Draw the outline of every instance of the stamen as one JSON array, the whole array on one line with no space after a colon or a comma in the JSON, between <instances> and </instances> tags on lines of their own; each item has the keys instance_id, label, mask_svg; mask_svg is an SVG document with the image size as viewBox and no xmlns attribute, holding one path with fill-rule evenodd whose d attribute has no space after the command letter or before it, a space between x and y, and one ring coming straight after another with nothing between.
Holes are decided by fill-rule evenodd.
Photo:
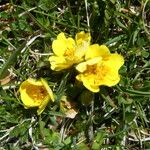
<instances>
[{"instance_id":1,"label":"stamen","mask_svg":"<svg viewBox=\"0 0 150 150\"><path fill-rule=\"evenodd\" d=\"M41 86L29 85L26 91L28 95L28 96L32 98L34 102L41 103L41 102L48 94L48 93L44 87L45 86Z\"/></svg>"},{"instance_id":2,"label":"stamen","mask_svg":"<svg viewBox=\"0 0 150 150\"><path fill-rule=\"evenodd\" d=\"M108 71L109 73L109 68L101 64L102 65L95 64L93 65L87 65L87 70L83 73L88 76L91 75L95 76L94 77L94 80L95 78L97 82L101 80L103 80L107 73Z\"/></svg>"}]
</instances>

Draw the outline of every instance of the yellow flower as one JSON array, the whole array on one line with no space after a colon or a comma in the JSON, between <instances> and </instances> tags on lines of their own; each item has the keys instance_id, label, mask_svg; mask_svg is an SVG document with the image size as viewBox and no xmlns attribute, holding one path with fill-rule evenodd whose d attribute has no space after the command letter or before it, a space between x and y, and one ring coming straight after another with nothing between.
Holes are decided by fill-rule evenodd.
<instances>
[{"instance_id":1,"label":"yellow flower","mask_svg":"<svg viewBox=\"0 0 150 150\"><path fill-rule=\"evenodd\" d=\"M82 84L88 89L93 92L99 92L99 86L104 85L108 86L110 87L115 85L120 81L120 77L118 73L118 71L123 64L124 64L124 60L122 56L116 53L112 54L110 52L108 48L104 45L99 46L100 45L96 44L89 46L89 47L86 54L85 53L85 58L87 61L81 63L76 66L76 68L80 73L80 74L76 76L76 79L84 83Z\"/></svg>"},{"instance_id":2,"label":"yellow flower","mask_svg":"<svg viewBox=\"0 0 150 150\"><path fill-rule=\"evenodd\" d=\"M30 78L28 79L21 84L19 90L21 97L21 99L23 103L25 108L36 107L38 107L37 114L38 112L38 115L42 113L47 105L49 101L50 100L54 101L54 98L52 90L51 90L46 81L47 80L45 80L41 78L40 80L37 80Z\"/></svg>"},{"instance_id":3,"label":"yellow flower","mask_svg":"<svg viewBox=\"0 0 150 150\"><path fill-rule=\"evenodd\" d=\"M82 32L76 34L75 40L71 38L66 38L64 33L60 33L57 37L57 39L53 41L52 46L52 50L53 48L54 55L49 57L49 60L51 65L51 69L57 71L58 71L69 68L70 67L74 64L78 63L84 60L83 59L83 58L88 47L89 46L91 37L89 33L86 33L82 31Z\"/></svg>"}]
</instances>

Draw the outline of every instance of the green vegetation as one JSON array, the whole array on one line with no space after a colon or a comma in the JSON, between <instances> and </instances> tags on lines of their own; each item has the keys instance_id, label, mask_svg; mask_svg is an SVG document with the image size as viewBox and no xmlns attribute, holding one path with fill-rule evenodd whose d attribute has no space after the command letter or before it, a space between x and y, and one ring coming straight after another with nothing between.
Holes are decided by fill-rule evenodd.
<instances>
[{"instance_id":1,"label":"green vegetation","mask_svg":"<svg viewBox=\"0 0 150 150\"><path fill-rule=\"evenodd\" d=\"M13 150L41 149L58 150L116 150L138 150L150 149L150 55L150 0L132 0L127 1L123 0L64 0L8 0L7 1L0 0L0 149ZM92 43L106 44L112 53L116 52L122 55L125 59L125 63L120 70L121 79L118 85L112 87L100 86L100 92L95 94L91 93L83 87L79 88L77 83L74 87L75 80L70 77L75 72L72 70L68 73L63 71L57 72L50 70L50 65L48 59L52 52L52 42L60 32L65 32L66 35L74 37L78 31L91 32ZM48 105L42 114L38 116L35 109L24 109L18 91L20 83L29 78L45 78L55 94L55 102ZM66 110L72 110L72 114L70 112L72 118L67 117ZM75 117L73 113L77 113Z\"/></svg>"}]
</instances>

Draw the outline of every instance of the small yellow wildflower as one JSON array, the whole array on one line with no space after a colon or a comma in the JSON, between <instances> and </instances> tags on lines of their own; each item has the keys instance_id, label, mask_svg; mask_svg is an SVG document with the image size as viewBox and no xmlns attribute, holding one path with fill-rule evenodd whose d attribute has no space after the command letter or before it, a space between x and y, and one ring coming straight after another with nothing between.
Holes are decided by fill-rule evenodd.
<instances>
[{"instance_id":1,"label":"small yellow wildflower","mask_svg":"<svg viewBox=\"0 0 150 150\"><path fill-rule=\"evenodd\" d=\"M57 37L57 39L53 41L52 46L52 50L53 48L54 55L49 57L49 60L51 65L51 69L57 71L58 71L69 68L70 67L74 64L78 63L84 60L83 59L83 58L88 47L89 46L91 37L89 33L86 33L82 31L82 32L76 34L75 40L71 38L66 38L64 33L60 33Z\"/></svg>"},{"instance_id":2,"label":"small yellow wildflower","mask_svg":"<svg viewBox=\"0 0 150 150\"><path fill-rule=\"evenodd\" d=\"M81 63L76 66L76 68L80 73L80 74L76 76L76 79L84 83L82 84L88 89L93 92L98 92L99 90L99 86L104 85L108 86L110 87L115 85L120 81L120 77L118 73L118 71L123 64L124 64L124 60L122 56L116 53L112 54L110 52L108 48L104 45L99 46L98 44L96 44L89 46L89 47L86 54L85 53L85 58L87 61Z\"/></svg>"},{"instance_id":3,"label":"small yellow wildflower","mask_svg":"<svg viewBox=\"0 0 150 150\"><path fill-rule=\"evenodd\" d=\"M45 80L41 78L40 80L37 80L30 78L28 79L21 84L19 90L21 97L21 99L24 105L24 107L28 109L28 108L33 107L38 107L37 114L38 112L38 115L42 113L47 105L50 99L53 101L54 101L54 98L52 90L51 90L46 81L47 80Z\"/></svg>"}]
</instances>

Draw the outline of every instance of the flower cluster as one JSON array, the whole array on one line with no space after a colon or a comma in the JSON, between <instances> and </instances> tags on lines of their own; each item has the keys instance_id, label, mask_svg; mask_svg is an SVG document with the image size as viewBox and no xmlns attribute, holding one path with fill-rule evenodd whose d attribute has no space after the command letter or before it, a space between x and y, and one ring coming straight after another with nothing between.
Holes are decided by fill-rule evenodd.
<instances>
[{"instance_id":1,"label":"flower cluster","mask_svg":"<svg viewBox=\"0 0 150 150\"><path fill-rule=\"evenodd\" d=\"M89 33L86 33L82 31L82 32L76 34L75 41L71 38L66 38L64 34L65 33L60 33L57 37L57 39L53 41L52 46L52 50L53 48L54 55L49 58L52 70L58 71L69 68L74 65L76 69L79 73L76 77L76 79L82 82L85 87L89 90L93 92L99 92L99 86L103 85L110 86L108 87L113 86L117 84L119 82L120 78L118 71L123 64L124 60L122 56L116 53L111 54L108 48L104 45L100 45L96 44L90 45L90 43L91 37Z\"/></svg>"},{"instance_id":2,"label":"flower cluster","mask_svg":"<svg viewBox=\"0 0 150 150\"><path fill-rule=\"evenodd\" d=\"M91 38L89 33L88 33L81 32L76 34L75 40L71 38L66 38L64 33L60 33L57 37L57 39L53 41L52 45L53 53L54 51L54 56L51 56L49 59L51 65L51 69L57 71L58 71L69 68L70 67L75 64L82 62L84 59L85 54L88 47L90 43L90 40Z\"/></svg>"},{"instance_id":3,"label":"flower cluster","mask_svg":"<svg viewBox=\"0 0 150 150\"><path fill-rule=\"evenodd\" d=\"M110 87L115 85L120 81L120 77L118 72L120 68L124 63L124 59L120 54L114 53L110 53L110 52L107 46L103 45L94 44L90 44L91 38L90 34L82 31L76 34L75 39L71 38L66 38L65 33L60 33L57 37L52 43L53 55L49 57L49 60L52 70L57 71L66 70L74 66L78 73L76 76L77 80L83 83L84 86L89 90L93 92L99 92L101 84ZM29 78L21 84L19 90L21 97L23 103L25 108L38 107L37 114L41 114L47 105L50 100L54 102L54 97L53 93L48 84L46 80L43 79L37 80Z\"/></svg>"}]
</instances>

